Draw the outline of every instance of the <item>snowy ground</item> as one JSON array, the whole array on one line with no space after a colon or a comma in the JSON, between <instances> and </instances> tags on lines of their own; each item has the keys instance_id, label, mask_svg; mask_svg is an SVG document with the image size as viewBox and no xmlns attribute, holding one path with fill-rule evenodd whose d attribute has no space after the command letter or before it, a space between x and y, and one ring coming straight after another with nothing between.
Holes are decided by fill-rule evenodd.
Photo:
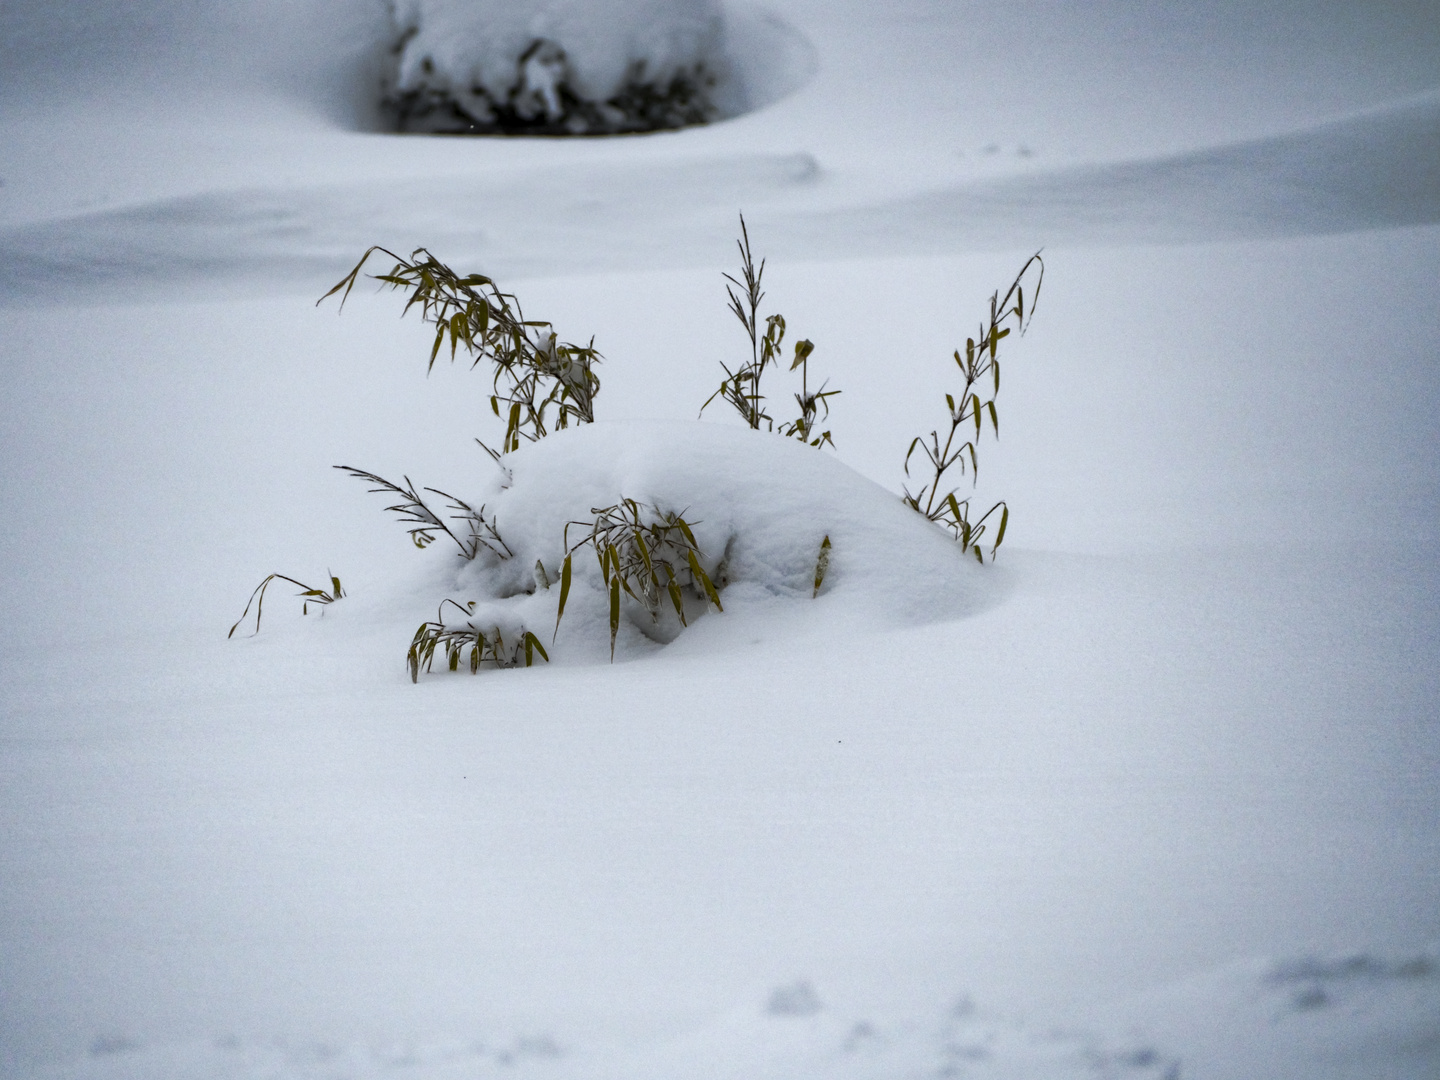
<instances>
[{"instance_id":1,"label":"snowy ground","mask_svg":"<svg viewBox=\"0 0 1440 1080\"><path fill-rule=\"evenodd\" d=\"M1429 1078L1440 1072L1440 374L1440 28L1425 5L1140 5L775 3L731 12L740 71L763 108L705 130L587 143L384 136L359 104L384 18L362 2L305 4L8 7L0 16L0 568L0 1074L19 1077L921 1077ZM598 339L605 420L691 419L743 342L722 298L739 208L769 263L769 297L835 384L838 461L895 492L907 441L941 421L952 350L1028 254L1043 243L1049 272L1033 330L1007 353L1000 443L983 446L981 496L1007 498L1014 517L999 561L949 617L897 620L873 604L717 615L656 655L629 662L407 679L402 656L447 554L417 551L337 462L465 493L493 468L470 439L496 436L479 373L424 366L425 334L392 297L357 292L341 315L312 303L370 242L429 246L444 259L493 274L570 339ZM276 594L258 638L224 640L250 589L269 571L316 579L331 568L351 596L305 619Z\"/></svg>"}]
</instances>

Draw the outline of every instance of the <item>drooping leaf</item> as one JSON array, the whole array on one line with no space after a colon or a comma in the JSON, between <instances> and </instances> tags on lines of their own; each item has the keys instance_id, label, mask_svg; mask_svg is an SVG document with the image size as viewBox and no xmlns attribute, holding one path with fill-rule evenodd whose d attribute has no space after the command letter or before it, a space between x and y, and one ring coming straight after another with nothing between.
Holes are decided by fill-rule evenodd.
<instances>
[{"instance_id":1,"label":"drooping leaf","mask_svg":"<svg viewBox=\"0 0 1440 1080\"><path fill-rule=\"evenodd\" d=\"M616 640L620 621L620 580L618 574L610 581L610 608L609 619L610 641L610 656L613 663Z\"/></svg>"},{"instance_id":2,"label":"drooping leaf","mask_svg":"<svg viewBox=\"0 0 1440 1080\"><path fill-rule=\"evenodd\" d=\"M562 565L560 594L554 633L552 635L552 645L558 633L558 628L570 590L572 574L572 555L567 553Z\"/></svg>"}]
</instances>

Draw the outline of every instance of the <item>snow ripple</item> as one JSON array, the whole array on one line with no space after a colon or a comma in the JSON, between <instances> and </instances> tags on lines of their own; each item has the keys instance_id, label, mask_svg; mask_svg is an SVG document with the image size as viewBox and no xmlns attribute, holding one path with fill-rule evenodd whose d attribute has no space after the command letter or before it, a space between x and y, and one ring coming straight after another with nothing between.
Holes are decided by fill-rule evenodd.
<instances>
[{"instance_id":1,"label":"snow ripple","mask_svg":"<svg viewBox=\"0 0 1440 1080\"><path fill-rule=\"evenodd\" d=\"M808 153L757 153L705 158L625 159L583 165L583 185L571 169L495 170L476 175L354 185L211 192L23 226L0 232L0 303L30 303L69 285L145 295L185 286L213 291L217 282L324 289L371 242L406 250L422 242L458 265L474 263L504 280L526 275L648 269L690 264L730 245L737 206L763 228L770 257L823 258L951 253L967 249L1110 243L1170 243L1335 233L1440 222L1440 95L1440 91L1290 134L1166 157L975 180L892 200L846 200L823 165Z\"/></svg>"}]
</instances>

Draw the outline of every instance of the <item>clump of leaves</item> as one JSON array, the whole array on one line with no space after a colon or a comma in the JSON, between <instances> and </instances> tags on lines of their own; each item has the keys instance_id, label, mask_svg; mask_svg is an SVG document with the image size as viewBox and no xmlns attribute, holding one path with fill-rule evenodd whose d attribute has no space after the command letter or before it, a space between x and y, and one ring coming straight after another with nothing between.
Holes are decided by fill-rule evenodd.
<instances>
[{"instance_id":1,"label":"clump of leaves","mask_svg":"<svg viewBox=\"0 0 1440 1080\"><path fill-rule=\"evenodd\" d=\"M436 651L442 649L449 671L458 671L462 658L466 659L471 674L477 673L482 665L489 664L498 668L532 666L537 652L548 664L548 653L535 635L522 627L513 644L507 644L498 626L486 631L477 627L469 619L475 604L462 605L455 600L447 599L439 607L436 620L422 623L413 638L407 654L407 665L413 682L417 682L420 671L430 672ZM444 621L446 605L455 607L467 619L464 628L448 626Z\"/></svg>"},{"instance_id":2,"label":"clump of leaves","mask_svg":"<svg viewBox=\"0 0 1440 1080\"><path fill-rule=\"evenodd\" d=\"M424 321L436 327L427 370L432 370L448 335L452 363L461 347L472 360L472 368L488 360L494 367L490 403L495 414L505 419L506 431L499 454L518 449L522 440L537 441L553 428L564 429L572 422L592 422L600 382L593 369L602 360L592 341L584 346L559 341L552 323L525 319L516 296L503 292L490 278L480 274L460 275L420 247L407 260L380 246L371 246L351 271L318 301L340 293L342 307L367 261L378 252L396 260L389 273L370 276L395 290L410 290L403 313L418 306Z\"/></svg>"},{"instance_id":3,"label":"clump of leaves","mask_svg":"<svg viewBox=\"0 0 1440 1080\"><path fill-rule=\"evenodd\" d=\"M915 493L904 487L904 503L952 532L964 551L972 552L981 563L985 562L980 543L996 510L1001 511L989 557L993 559L1008 526L1008 505L1000 500L976 520L970 521L970 498L958 499L954 488L940 494L946 472L957 465L961 476L969 474L973 485L979 476L977 444L987 415L993 432L998 439L998 416L995 403L1000 384L998 344L1014 330L1025 334L1043 283L1044 265L1039 252L1028 259L1002 298L997 290L991 297L988 324L982 321L978 338L967 338L964 357L957 349L953 356L965 382L959 398L945 394L951 425L942 445L938 428L925 437L914 438L904 459L907 478L912 455L920 449L930 468L930 478ZM1033 267L1034 287L1027 317L1024 284ZM982 401L978 387L986 380L991 384L988 400Z\"/></svg>"},{"instance_id":4,"label":"clump of leaves","mask_svg":"<svg viewBox=\"0 0 1440 1080\"><path fill-rule=\"evenodd\" d=\"M680 514L623 497L615 506L592 508L593 522L570 521L565 528L566 555L561 572L561 587L555 632L563 615L572 577L572 560L576 551L589 544L598 559L609 598L609 627L612 662L620 622L622 593L641 605L656 623L667 600L684 627L687 623L684 605L684 589L700 596L723 612L718 590L702 565L704 555L694 537L691 524ZM571 525L589 529L589 533L572 546L567 537Z\"/></svg>"},{"instance_id":5,"label":"clump of leaves","mask_svg":"<svg viewBox=\"0 0 1440 1080\"><path fill-rule=\"evenodd\" d=\"M297 586L301 591L295 595L302 599L302 615L307 614L309 606L324 607L345 596L338 577L330 574L331 588L327 590L310 586L288 576L271 573L254 590L240 618L230 629L227 638L231 637L248 616L252 604L256 612L254 634L258 634L263 610L263 601L268 588L276 579Z\"/></svg>"},{"instance_id":6,"label":"clump of leaves","mask_svg":"<svg viewBox=\"0 0 1440 1080\"><path fill-rule=\"evenodd\" d=\"M754 261L743 214L740 218L742 237L737 243L741 258L741 277L724 274L730 309L741 323L751 343L751 359L733 371L722 362L726 376L720 386L702 406L701 413L718 397L730 403L751 429L774 431L774 420L765 410L761 382L767 368L780 362L786 329L785 319L779 313L766 317L761 332L759 310L764 294L762 286L765 259L757 267ZM794 358L788 370L802 369L802 391L795 396L801 412L798 419L781 425L780 433L818 447L827 443L834 446L830 431L814 435L818 409L824 409L824 419L829 415L828 399L839 394L838 390L827 390L825 383L813 394L808 389L808 360L814 349L813 342L805 339L794 344Z\"/></svg>"},{"instance_id":7,"label":"clump of leaves","mask_svg":"<svg viewBox=\"0 0 1440 1080\"><path fill-rule=\"evenodd\" d=\"M397 485L375 474L348 466L333 467L372 484L371 493L400 495L400 501L386 508L388 512L396 512L404 523L414 525L408 532L417 548L427 548L441 532L454 542L465 559L473 560L483 548L505 560L514 554L498 532L493 521L485 517L483 504L478 510L457 497L430 487L422 489L449 500L446 509L459 511L448 519L462 524L459 531L452 529L424 500L406 475L404 486Z\"/></svg>"},{"instance_id":8,"label":"clump of leaves","mask_svg":"<svg viewBox=\"0 0 1440 1080\"><path fill-rule=\"evenodd\" d=\"M834 449L834 442L830 431L826 430L816 435L815 428L820 419L828 420L829 412L828 398L838 395L841 391L827 390L828 380L815 392L808 391L808 359L814 348L810 341L804 340L795 345L795 357L790 370L801 369L802 377L802 389L794 396L801 413L796 420L781 425L779 432L784 436L797 438L816 448L828 444ZM817 418L817 412L822 407L824 411L823 418ZM783 319L781 325L783 335Z\"/></svg>"}]
</instances>

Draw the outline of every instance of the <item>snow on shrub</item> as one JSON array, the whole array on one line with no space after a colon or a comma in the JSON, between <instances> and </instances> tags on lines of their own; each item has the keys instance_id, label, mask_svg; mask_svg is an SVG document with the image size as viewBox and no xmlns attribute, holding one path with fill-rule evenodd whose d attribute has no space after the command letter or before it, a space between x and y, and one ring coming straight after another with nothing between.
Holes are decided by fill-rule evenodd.
<instances>
[{"instance_id":1,"label":"snow on shrub","mask_svg":"<svg viewBox=\"0 0 1440 1080\"><path fill-rule=\"evenodd\" d=\"M455 633L478 633L507 642L509 663L523 663L524 635L536 633L557 662L599 663L653 652L723 605L726 619L773 610L777 604L819 599L834 618L851 619L863 627L930 620L973 609L980 595L979 567L952 541L893 495L833 458L794 439L728 426L690 421L604 421L558 432L502 457L473 501L482 502L511 554L483 548L475 559L456 561L449 604L436 623ZM668 552L677 593L667 595L668 573L659 570L659 587L647 596L614 585L595 545L586 542L598 518L628 498L644 523L683 517L691 534L698 568L690 569L683 540ZM828 566L817 589L817 567L825 541ZM469 667L472 646L465 644L455 667ZM568 598L559 619L562 578Z\"/></svg>"},{"instance_id":2,"label":"snow on shrub","mask_svg":"<svg viewBox=\"0 0 1440 1080\"><path fill-rule=\"evenodd\" d=\"M709 402L723 397L745 421L747 431L692 422L595 423L597 349L561 341L550 322L526 318L517 299L481 274L460 275L422 248L407 258L374 246L326 296L348 297L368 260L378 252L396 261L377 281L410 294L407 302L435 329L428 366L440 356L448 336L452 362L462 349L474 366L492 366L491 409L507 423L500 451L483 444L495 468L467 497L389 480L354 466L336 466L388 498L417 548L448 537L461 561L444 585L448 593L413 636L406 659L412 681L439 661L451 670L531 665L566 633L564 655L576 661L613 659L666 645L709 609L774 610L775 602L834 592L831 619L848 619L861 635L882 624L924 622L974 608L987 519L1002 509L990 557L1003 541L1009 508L1001 501L972 524L968 500L939 490L950 467L974 481L985 416L998 436L999 341L1027 325L1023 283L1033 267L1032 314L1044 273L1039 254L1027 261L1003 298L991 295L989 319L954 357L965 382L959 401L946 394L949 430L912 441L905 466L920 447L932 473L918 491L898 499L819 451L834 444L829 431L816 433L820 412L839 391L808 389L809 339L795 343L791 372L801 371L797 420L777 423L768 411L763 374L780 364L784 317L760 315L764 262L754 263L742 216L741 278L725 275L730 306L750 340L750 359L731 370ZM273 573L252 594L258 633L265 588L276 579L301 587L302 611L340 599L339 578L328 592ZM988 378L990 398L982 403L977 385Z\"/></svg>"},{"instance_id":3,"label":"snow on shrub","mask_svg":"<svg viewBox=\"0 0 1440 1080\"><path fill-rule=\"evenodd\" d=\"M721 58L722 16L714 0L392 0L392 14L398 37L386 98L402 130L463 133L597 134L666 129L705 122L716 116L713 94Z\"/></svg>"}]
</instances>

